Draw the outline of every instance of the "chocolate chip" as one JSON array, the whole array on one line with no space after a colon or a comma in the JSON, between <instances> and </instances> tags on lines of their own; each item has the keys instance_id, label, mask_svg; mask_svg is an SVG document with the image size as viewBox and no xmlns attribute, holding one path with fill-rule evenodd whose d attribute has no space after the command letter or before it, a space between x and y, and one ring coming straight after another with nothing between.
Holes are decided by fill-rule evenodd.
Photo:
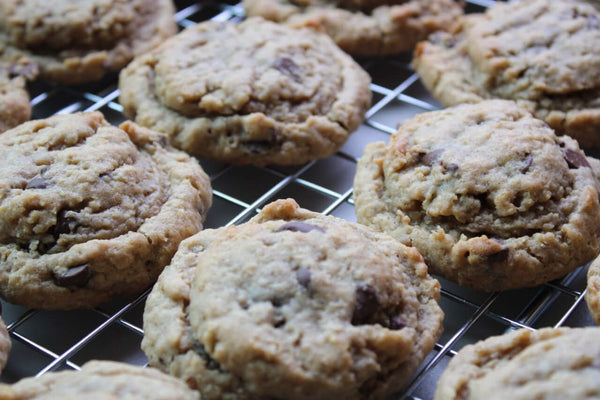
<instances>
[{"instance_id":1,"label":"chocolate chip","mask_svg":"<svg viewBox=\"0 0 600 400\"><path fill-rule=\"evenodd\" d=\"M284 224L278 228L276 232L289 231L306 233L315 230L324 233L325 231L323 228L310 224L299 221L291 221Z\"/></svg>"},{"instance_id":2,"label":"chocolate chip","mask_svg":"<svg viewBox=\"0 0 600 400\"><path fill-rule=\"evenodd\" d=\"M159 145L163 148L166 148L168 144L168 140L166 136L162 135L160 135L158 141Z\"/></svg>"},{"instance_id":3,"label":"chocolate chip","mask_svg":"<svg viewBox=\"0 0 600 400\"><path fill-rule=\"evenodd\" d=\"M398 315L396 315L390 319L389 325L389 329L394 330L398 330L402 329L407 326L404 320Z\"/></svg>"},{"instance_id":4,"label":"chocolate chip","mask_svg":"<svg viewBox=\"0 0 600 400\"><path fill-rule=\"evenodd\" d=\"M369 322L379 307L379 303L376 296L376 292L374 288L367 284L362 283L357 285L355 296L355 304L351 322L354 325L361 325L369 323Z\"/></svg>"},{"instance_id":5,"label":"chocolate chip","mask_svg":"<svg viewBox=\"0 0 600 400\"><path fill-rule=\"evenodd\" d=\"M419 160L422 164L428 166L432 166L435 162L439 160L440 157L444 151L444 149L437 149L428 153L420 155Z\"/></svg>"},{"instance_id":6,"label":"chocolate chip","mask_svg":"<svg viewBox=\"0 0 600 400\"><path fill-rule=\"evenodd\" d=\"M9 66L8 70L10 79L18 76L22 76L29 80L33 79L38 75L39 71L37 64L29 63L14 63Z\"/></svg>"},{"instance_id":7,"label":"chocolate chip","mask_svg":"<svg viewBox=\"0 0 600 400\"><path fill-rule=\"evenodd\" d=\"M523 160L524 165L521 169L521 173L523 174L527 173L527 172L532 164L532 156L531 154L527 154L525 157L524 162Z\"/></svg>"},{"instance_id":8,"label":"chocolate chip","mask_svg":"<svg viewBox=\"0 0 600 400\"><path fill-rule=\"evenodd\" d=\"M273 63L273 67L279 71L283 74L291 78L296 82L301 82L300 74L301 70L299 66L291 59L287 57L278 57Z\"/></svg>"},{"instance_id":9,"label":"chocolate chip","mask_svg":"<svg viewBox=\"0 0 600 400\"><path fill-rule=\"evenodd\" d=\"M489 254L486 256L488 262L493 263L499 263L504 262L508 260L509 254L510 252L508 248L502 248L502 249L495 253Z\"/></svg>"},{"instance_id":10,"label":"chocolate chip","mask_svg":"<svg viewBox=\"0 0 600 400\"><path fill-rule=\"evenodd\" d=\"M84 264L69 268L64 274L54 274L54 281L56 285L61 286L71 286L82 287L86 285L89 281L92 275L91 271L88 264Z\"/></svg>"},{"instance_id":11,"label":"chocolate chip","mask_svg":"<svg viewBox=\"0 0 600 400\"><path fill-rule=\"evenodd\" d=\"M454 172L458 170L459 168L458 164L454 163L450 163L450 164L446 166L446 170L450 172Z\"/></svg>"},{"instance_id":12,"label":"chocolate chip","mask_svg":"<svg viewBox=\"0 0 600 400\"><path fill-rule=\"evenodd\" d=\"M39 175L31 179L27 184L25 188L26 189L43 189L47 188L48 184L47 180L41 176Z\"/></svg>"},{"instance_id":13,"label":"chocolate chip","mask_svg":"<svg viewBox=\"0 0 600 400\"><path fill-rule=\"evenodd\" d=\"M266 154L271 150L280 146L283 136L279 130L275 128L271 128L268 133L268 139L264 140L259 140L247 141L243 142L243 146L251 153L256 154Z\"/></svg>"},{"instance_id":14,"label":"chocolate chip","mask_svg":"<svg viewBox=\"0 0 600 400\"><path fill-rule=\"evenodd\" d=\"M296 271L296 278L299 284L305 288L308 288L310 284L311 280L311 273L310 269L302 267Z\"/></svg>"},{"instance_id":15,"label":"chocolate chip","mask_svg":"<svg viewBox=\"0 0 600 400\"><path fill-rule=\"evenodd\" d=\"M67 217L66 214L69 210L63 209L58 212L56 225L54 226L53 233L57 238L61 234L65 234L72 233L76 229L77 225L77 220L72 217Z\"/></svg>"},{"instance_id":16,"label":"chocolate chip","mask_svg":"<svg viewBox=\"0 0 600 400\"><path fill-rule=\"evenodd\" d=\"M207 368L211 370L217 370L221 371L221 367L219 363L212 358L206 351L205 347L200 343L194 339L193 344L193 349L205 362Z\"/></svg>"},{"instance_id":17,"label":"chocolate chip","mask_svg":"<svg viewBox=\"0 0 600 400\"><path fill-rule=\"evenodd\" d=\"M570 149L563 150L563 155L568 164L570 169L576 169L582 167L586 167L590 168L590 164L589 164L585 155L578 151Z\"/></svg>"}]
</instances>

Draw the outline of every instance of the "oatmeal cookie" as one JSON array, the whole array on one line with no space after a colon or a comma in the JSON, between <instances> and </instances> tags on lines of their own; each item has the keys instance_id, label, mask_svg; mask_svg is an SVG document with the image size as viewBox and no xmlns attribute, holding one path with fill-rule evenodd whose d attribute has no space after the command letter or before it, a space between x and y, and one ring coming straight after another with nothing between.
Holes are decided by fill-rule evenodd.
<instances>
[{"instance_id":1,"label":"oatmeal cookie","mask_svg":"<svg viewBox=\"0 0 600 400\"><path fill-rule=\"evenodd\" d=\"M422 254L431 271L459 284L481 290L492 291L534 286L561 277L594 258L600 249L600 212L598 196L598 183L587 159L574 140L567 136L556 136L553 130L513 102L504 100L488 100L418 115L401 126L387 143L379 142L368 145L358 164L354 184L355 209L358 221L381 231L387 232L405 244L415 246Z\"/></svg>"},{"instance_id":2,"label":"oatmeal cookie","mask_svg":"<svg viewBox=\"0 0 600 400\"><path fill-rule=\"evenodd\" d=\"M600 328L545 328L535 331L521 329L502 335L492 337L461 349L450 362L439 380L434 400L505 400L568 399L573 400L596 399L600 397Z\"/></svg>"},{"instance_id":3,"label":"oatmeal cookie","mask_svg":"<svg viewBox=\"0 0 600 400\"><path fill-rule=\"evenodd\" d=\"M0 62L0 133L1 133L30 119L31 115L31 108L29 96L25 85L27 79L34 79L37 75L37 67L23 59L19 62L9 64Z\"/></svg>"},{"instance_id":4,"label":"oatmeal cookie","mask_svg":"<svg viewBox=\"0 0 600 400\"><path fill-rule=\"evenodd\" d=\"M125 114L144 126L168 133L173 145L198 157L239 164L299 164L331 155L344 144L349 134L360 125L370 104L370 77L353 59L341 51L326 35L308 30L294 30L256 17L240 23L207 21L191 27L166 42L154 51L135 59L121 74L119 79L120 99Z\"/></svg>"},{"instance_id":5,"label":"oatmeal cookie","mask_svg":"<svg viewBox=\"0 0 600 400\"><path fill-rule=\"evenodd\" d=\"M116 399L129 400L147 399L152 400L200 400L199 393L190 389L184 383L177 379L152 368L146 368L113 361L101 361L93 360L83 365L80 371L68 370L57 372L49 372L39 377L25 378L12 385L0 384L0 399L5 400L54 400L77 399L112 400Z\"/></svg>"},{"instance_id":6,"label":"oatmeal cookie","mask_svg":"<svg viewBox=\"0 0 600 400\"><path fill-rule=\"evenodd\" d=\"M99 112L57 116L27 122L0 135L0 295L10 302L28 307L50 309L69 309L95 306L119 294L126 295L138 293L154 281L175 252L180 241L200 230L211 201L211 192L209 179L197 162L182 152L167 145L166 137L128 121L117 127L110 125Z\"/></svg>"},{"instance_id":7,"label":"oatmeal cookie","mask_svg":"<svg viewBox=\"0 0 600 400\"><path fill-rule=\"evenodd\" d=\"M293 27L310 27L326 33L345 51L356 56L368 56L393 54L412 50L419 41L426 39L430 33L440 30L453 30L457 25L457 20L463 13L462 4L453 0L307 0L300 1L290 0L244 0L243 4L247 15L258 16Z\"/></svg>"},{"instance_id":8,"label":"oatmeal cookie","mask_svg":"<svg viewBox=\"0 0 600 400\"><path fill-rule=\"evenodd\" d=\"M470 14L462 18L460 30L453 34L441 32L431 35L429 39L416 47L413 64L423 83L443 105L448 106L469 102L474 103L485 99L498 98L514 100L551 126L558 133L573 136L583 148L598 148L600 144L600 38L600 6L597 1L567 0L562 1L524 0L504 3L499 2L482 14Z\"/></svg>"},{"instance_id":9,"label":"oatmeal cookie","mask_svg":"<svg viewBox=\"0 0 600 400\"><path fill-rule=\"evenodd\" d=\"M12 62L24 56L28 58L37 65L40 71L40 78L64 84L74 84L98 80L107 73L123 68L134 56L146 52L177 32L177 26L173 18L175 10L172 0L95 0L83 1L61 0L0 0L0 60Z\"/></svg>"},{"instance_id":10,"label":"oatmeal cookie","mask_svg":"<svg viewBox=\"0 0 600 400\"><path fill-rule=\"evenodd\" d=\"M361 225L302 209L291 199L270 203L249 223L201 232L182 243L172 262L163 272L148 298L144 314L144 338L141 347L148 356L150 364L182 379L201 392L204 399L357 399L380 398L401 388L432 348L441 332L443 315L438 305L440 290L439 283L428 275L427 268L417 250L404 246L392 238Z\"/></svg>"}]
</instances>

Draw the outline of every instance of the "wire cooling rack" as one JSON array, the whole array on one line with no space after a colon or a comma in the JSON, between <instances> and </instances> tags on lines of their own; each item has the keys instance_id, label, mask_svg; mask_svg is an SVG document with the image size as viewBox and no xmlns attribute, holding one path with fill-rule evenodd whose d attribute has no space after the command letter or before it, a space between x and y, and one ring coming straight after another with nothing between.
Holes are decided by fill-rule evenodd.
<instances>
[{"instance_id":1,"label":"wire cooling rack","mask_svg":"<svg viewBox=\"0 0 600 400\"><path fill-rule=\"evenodd\" d=\"M378 140L387 141L398 125L415 114L440 108L440 104L431 98L410 66L410 54L360 61L372 78L373 105L367 114L366 120L338 153L328 158L297 167L241 167L203 161L202 165L211 178L214 202L204 227L212 228L245 222L264 205L278 198L293 197L305 208L355 221L352 187L356 164L366 144ZM119 299L95 309L60 312L31 310L3 302L3 317L8 326L13 345L8 364L0 378L1 382L14 382L22 378L62 369L76 369L90 359L115 360L143 366L148 361L139 347L143 335L142 317L147 291L135 299ZM464 289L442 279L441 306L445 312L444 333L411 381L393 399L431 399L439 376L452 356L464 345L518 328L536 329L548 326L582 326L593 325L584 301L586 266L575 271L564 279L529 289L490 294ZM29 86L34 118L44 118L57 113L100 110L111 123L118 124L125 119L118 101L117 74L112 74L99 82L81 86L67 87L38 82ZM175 2L178 10L175 16L181 29L208 19L238 21L244 17L243 8L235 2L201 2L187 0ZM495 3L489 0L466 0L466 12L480 12Z\"/></svg>"}]
</instances>

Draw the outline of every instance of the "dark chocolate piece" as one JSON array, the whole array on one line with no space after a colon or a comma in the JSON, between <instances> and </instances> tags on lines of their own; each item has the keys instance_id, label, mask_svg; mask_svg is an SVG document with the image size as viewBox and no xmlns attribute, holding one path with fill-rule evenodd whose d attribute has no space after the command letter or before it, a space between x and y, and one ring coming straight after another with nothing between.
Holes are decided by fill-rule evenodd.
<instances>
[{"instance_id":1,"label":"dark chocolate piece","mask_svg":"<svg viewBox=\"0 0 600 400\"><path fill-rule=\"evenodd\" d=\"M291 78L296 82L300 83L301 81L300 73L301 69L293 60L287 57L278 57L273 63L273 67L279 71L283 74Z\"/></svg>"},{"instance_id":2,"label":"dark chocolate piece","mask_svg":"<svg viewBox=\"0 0 600 400\"><path fill-rule=\"evenodd\" d=\"M576 169L582 167L586 167L590 168L590 165L585 155L578 151L570 149L564 149L563 152L564 158L568 164L570 169Z\"/></svg>"},{"instance_id":3,"label":"dark chocolate piece","mask_svg":"<svg viewBox=\"0 0 600 400\"><path fill-rule=\"evenodd\" d=\"M368 324L379 307L379 303L376 296L375 288L367 284L362 283L357 285L356 290L356 296L355 305L351 321L352 325L359 325Z\"/></svg>"},{"instance_id":4,"label":"dark chocolate piece","mask_svg":"<svg viewBox=\"0 0 600 400\"><path fill-rule=\"evenodd\" d=\"M64 274L54 274L54 282L59 286L73 286L82 287L86 285L89 281L92 275L91 271L88 264L83 264L68 269Z\"/></svg>"},{"instance_id":5,"label":"dark chocolate piece","mask_svg":"<svg viewBox=\"0 0 600 400\"><path fill-rule=\"evenodd\" d=\"M278 228L276 232L289 231L306 233L314 230L325 233L325 230L323 228L303 222L299 221L291 221L284 224Z\"/></svg>"},{"instance_id":6,"label":"dark chocolate piece","mask_svg":"<svg viewBox=\"0 0 600 400\"><path fill-rule=\"evenodd\" d=\"M311 280L311 274L310 269L301 267L296 272L296 278L299 284L305 288L308 288L310 284Z\"/></svg>"}]
</instances>

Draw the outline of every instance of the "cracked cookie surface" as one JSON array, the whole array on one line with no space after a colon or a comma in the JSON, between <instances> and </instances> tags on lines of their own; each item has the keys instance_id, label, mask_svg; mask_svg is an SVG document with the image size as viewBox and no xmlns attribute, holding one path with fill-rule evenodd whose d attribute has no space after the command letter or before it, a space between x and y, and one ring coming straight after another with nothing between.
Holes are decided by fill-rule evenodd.
<instances>
[{"instance_id":1,"label":"cracked cookie surface","mask_svg":"<svg viewBox=\"0 0 600 400\"><path fill-rule=\"evenodd\" d=\"M189 388L182 382L153 368L146 368L113 361L101 361L93 360L83 365L80 371L68 370L57 372L48 372L38 377L25 378L11 385L5 384L0 384L0 392L3 400L53 400L83 398L101 400L123 399L128 400L144 399L153 400L200 400L199 394Z\"/></svg>"},{"instance_id":2,"label":"cracked cookie surface","mask_svg":"<svg viewBox=\"0 0 600 400\"><path fill-rule=\"evenodd\" d=\"M118 294L135 294L150 285L169 261L181 240L199 231L212 200L209 179L197 162L182 152L168 146L165 136L127 121L118 127L110 125L99 112L60 116L27 122L0 135L0 294L10 302L34 308L65 309L95 306Z\"/></svg>"},{"instance_id":3,"label":"cracked cookie surface","mask_svg":"<svg viewBox=\"0 0 600 400\"><path fill-rule=\"evenodd\" d=\"M429 40L418 45L413 63L424 84L443 105L448 106L494 98L514 100L547 123L560 134L566 134L575 138L583 148L597 148L600 144L600 48L597 44L600 40L600 7L597 2L576 0L558 1L526 0L516 2L498 3L481 14L466 15L462 18L461 27L456 34L438 33L431 36Z\"/></svg>"},{"instance_id":4,"label":"cracked cookie surface","mask_svg":"<svg viewBox=\"0 0 600 400\"><path fill-rule=\"evenodd\" d=\"M328 0L307 0L303 1L287 0L244 0L243 4L247 15L258 16L293 27L310 27L327 33L344 51L356 56L370 56L390 54L411 51L418 42L427 38L430 33L440 30L453 30L457 19L463 12L461 5L453 0L348 0L344 1Z\"/></svg>"},{"instance_id":5,"label":"cracked cookie surface","mask_svg":"<svg viewBox=\"0 0 600 400\"><path fill-rule=\"evenodd\" d=\"M433 400L492 400L509 399L522 400L545 399L571 399L575 400L594 399L600 397L600 328L568 328L544 328L537 331L522 329L499 336L494 336L474 344L463 347L453 358L440 378Z\"/></svg>"},{"instance_id":6,"label":"cracked cookie surface","mask_svg":"<svg viewBox=\"0 0 600 400\"><path fill-rule=\"evenodd\" d=\"M354 60L344 53L325 35L307 30L296 30L255 18L239 23L206 21L188 28L152 52L135 59L119 76L120 100L126 114L140 124L169 134L173 145L199 157L240 164L297 164L331 155L345 143L347 136L359 126L370 103L369 76Z\"/></svg>"},{"instance_id":7,"label":"cracked cookie surface","mask_svg":"<svg viewBox=\"0 0 600 400\"><path fill-rule=\"evenodd\" d=\"M503 100L489 100L478 104L458 106L444 110L420 114L402 125L387 144L380 142L369 145L358 164L354 185L355 208L358 221L381 231L387 232L407 245L415 246L423 255L432 272L465 286L490 291L532 286L558 278L591 260L597 254L600 244L600 210L598 204L598 183L587 159L574 140L567 136L557 137L546 124L512 102Z\"/></svg>"},{"instance_id":8,"label":"cracked cookie surface","mask_svg":"<svg viewBox=\"0 0 600 400\"><path fill-rule=\"evenodd\" d=\"M38 66L40 73L40 78L64 84L74 84L98 80L107 73L122 68L135 56L150 50L165 39L177 33L177 26L173 17L175 10L172 0L96 0L75 2L67 0L0 0L0 59L11 62L25 56Z\"/></svg>"},{"instance_id":9,"label":"cracked cookie surface","mask_svg":"<svg viewBox=\"0 0 600 400\"><path fill-rule=\"evenodd\" d=\"M359 225L299 208L292 199L270 203L249 223L201 232L182 243L172 262L161 275L147 301L144 316L145 335L141 345L151 364L181 378L200 391L205 399L245 399L249 398L324 399L339 398L352 399L381 398L401 388L432 348L441 331L443 314L439 306L439 283L430 277L419 253L388 236Z\"/></svg>"}]
</instances>

